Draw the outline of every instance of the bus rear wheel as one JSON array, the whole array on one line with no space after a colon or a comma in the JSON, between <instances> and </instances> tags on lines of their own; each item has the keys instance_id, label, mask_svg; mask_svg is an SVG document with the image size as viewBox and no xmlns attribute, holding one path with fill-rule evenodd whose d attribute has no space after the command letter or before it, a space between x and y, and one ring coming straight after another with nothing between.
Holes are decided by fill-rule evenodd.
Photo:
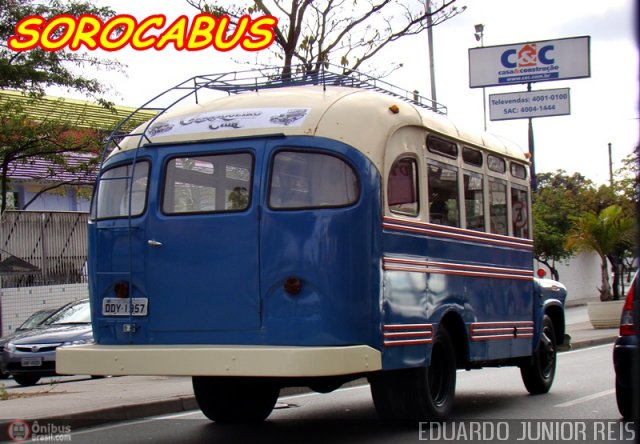
<instances>
[{"instance_id":1,"label":"bus rear wheel","mask_svg":"<svg viewBox=\"0 0 640 444\"><path fill-rule=\"evenodd\" d=\"M210 420L220 423L251 423L260 422L266 419L272 411L279 395L279 386L268 381L254 378L226 378L194 376L192 382L196 400L201 410Z\"/></svg>"},{"instance_id":2,"label":"bus rear wheel","mask_svg":"<svg viewBox=\"0 0 640 444\"><path fill-rule=\"evenodd\" d=\"M546 393L550 390L555 376L557 352L556 338L553 324L549 316L545 315L543 319L542 329L538 345L529 363L520 367L522 379L527 390L531 394L542 394Z\"/></svg>"},{"instance_id":3,"label":"bus rear wheel","mask_svg":"<svg viewBox=\"0 0 640 444\"><path fill-rule=\"evenodd\" d=\"M376 410L382 419L392 420L442 421L447 418L452 409L455 396L456 372L456 360L452 341L446 329L440 328L433 341L430 366L396 371L384 372L370 379L371 390Z\"/></svg>"}]
</instances>

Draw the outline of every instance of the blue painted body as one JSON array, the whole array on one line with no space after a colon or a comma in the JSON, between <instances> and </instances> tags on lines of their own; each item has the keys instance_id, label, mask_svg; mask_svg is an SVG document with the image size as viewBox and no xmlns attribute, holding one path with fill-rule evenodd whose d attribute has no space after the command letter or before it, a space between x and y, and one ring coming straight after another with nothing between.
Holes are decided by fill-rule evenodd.
<instances>
[{"instance_id":1,"label":"blue painted body","mask_svg":"<svg viewBox=\"0 0 640 444\"><path fill-rule=\"evenodd\" d=\"M253 344L288 345L337 345L370 344L380 347L378 297L381 279L378 259L381 242L380 176L368 159L356 150L334 141L305 137L288 137L140 148L137 160L151 160L148 206L140 217L93 221L89 227L90 287L96 339L99 344ZM231 153L251 153L254 162L253 197L247 210L233 213L166 215L160 211L161 189L159 181L166 159L176 154ZM267 206L268 170L273 154L281 147L330 153L343 159L358 172L361 190L359 200L349 207L306 210L273 210ZM101 316L101 299L113 295L113 285L126 278L131 267L132 297L149 297L149 313L147 317L118 318ZM302 283L300 294L286 294L282 283L289 277L297 277ZM134 153L125 153L110 158L105 167L132 160ZM123 332L122 324L136 324L135 332ZM149 239L161 241L162 247L149 247Z\"/></svg>"},{"instance_id":2,"label":"blue painted body","mask_svg":"<svg viewBox=\"0 0 640 444\"><path fill-rule=\"evenodd\" d=\"M488 361L531 355L538 338L544 297L532 279L532 241L431 225L398 218L383 218L381 174L363 153L338 141L306 136L282 136L170 145L153 145L111 156L104 168L138 159L151 162L147 209L137 217L91 221L89 229L89 271L94 334L98 344L196 344L332 346L365 344L382 351L384 369L429 365L430 344L443 316L453 313L463 320L469 342L468 352L470 361ZM249 153L253 158L252 197L247 210L231 213L164 215L160 208L162 193L161 177L167 159L176 155L196 155L207 153ZM269 173L274 154L282 148L329 153L346 161L358 174L360 190L358 201L348 207L304 210L275 210L268 207ZM124 280L131 281L131 296L149 298L148 317L110 317L101 315L102 297L113 297L115 283ZM302 281L300 294L286 293L283 283L292 276ZM149 246L149 239L163 243L161 247ZM125 332L124 324L135 325L134 331Z\"/></svg>"}]
</instances>

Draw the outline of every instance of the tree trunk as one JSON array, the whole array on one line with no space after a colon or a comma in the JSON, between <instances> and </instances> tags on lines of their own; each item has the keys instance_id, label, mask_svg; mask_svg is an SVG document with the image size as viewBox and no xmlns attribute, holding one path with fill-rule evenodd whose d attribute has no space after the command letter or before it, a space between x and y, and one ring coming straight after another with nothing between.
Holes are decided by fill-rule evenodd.
<instances>
[{"instance_id":1,"label":"tree trunk","mask_svg":"<svg viewBox=\"0 0 640 444\"><path fill-rule=\"evenodd\" d=\"M599 290L600 294L600 301L608 301L613 300L613 297L610 284L609 277L608 262L606 256L601 256L601 280L602 286Z\"/></svg>"}]
</instances>

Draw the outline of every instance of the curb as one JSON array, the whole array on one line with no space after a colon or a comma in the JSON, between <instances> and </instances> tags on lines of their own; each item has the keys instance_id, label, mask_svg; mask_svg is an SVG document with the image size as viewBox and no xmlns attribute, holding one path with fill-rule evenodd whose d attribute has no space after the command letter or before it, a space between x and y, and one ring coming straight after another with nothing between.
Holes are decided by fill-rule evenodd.
<instances>
[{"instance_id":1,"label":"curb","mask_svg":"<svg viewBox=\"0 0 640 444\"><path fill-rule=\"evenodd\" d=\"M581 340L574 343L570 343L570 347L566 350L562 350L561 353L563 352L575 350L589 347L614 343L618 337L616 334L615 336L603 337L598 338Z\"/></svg>"}]
</instances>

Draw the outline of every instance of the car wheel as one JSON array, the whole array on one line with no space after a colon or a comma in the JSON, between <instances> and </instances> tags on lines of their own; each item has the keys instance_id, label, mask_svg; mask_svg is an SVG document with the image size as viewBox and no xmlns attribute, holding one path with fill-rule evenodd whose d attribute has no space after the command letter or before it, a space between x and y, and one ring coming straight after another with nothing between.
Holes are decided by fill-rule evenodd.
<instances>
[{"instance_id":1,"label":"car wheel","mask_svg":"<svg viewBox=\"0 0 640 444\"><path fill-rule=\"evenodd\" d=\"M40 376L36 375L28 374L21 374L19 375L13 375L13 379L19 384L23 386L32 386L37 384L40 379Z\"/></svg>"},{"instance_id":2,"label":"car wheel","mask_svg":"<svg viewBox=\"0 0 640 444\"><path fill-rule=\"evenodd\" d=\"M542 329L538 345L529 363L520 367L522 379L526 388L530 394L541 394L546 393L550 390L555 376L557 353L556 337L552 321L546 314L543 318Z\"/></svg>"},{"instance_id":3,"label":"car wheel","mask_svg":"<svg viewBox=\"0 0 640 444\"><path fill-rule=\"evenodd\" d=\"M616 392L616 399L618 410L625 420L631 420L633 415L633 410L632 406L633 398L632 391L628 388L622 387L616 377L616 382L615 386Z\"/></svg>"},{"instance_id":4,"label":"car wheel","mask_svg":"<svg viewBox=\"0 0 640 444\"><path fill-rule=\"evenodd\" d=\"M197 403L204 414L213 421L221 423L246 423L261 422L269 416L275 406L279 393L279 387L269 381L253 378L229 378L201 377L192 377L193 388Z\"/></svg>"}]
</instances>

